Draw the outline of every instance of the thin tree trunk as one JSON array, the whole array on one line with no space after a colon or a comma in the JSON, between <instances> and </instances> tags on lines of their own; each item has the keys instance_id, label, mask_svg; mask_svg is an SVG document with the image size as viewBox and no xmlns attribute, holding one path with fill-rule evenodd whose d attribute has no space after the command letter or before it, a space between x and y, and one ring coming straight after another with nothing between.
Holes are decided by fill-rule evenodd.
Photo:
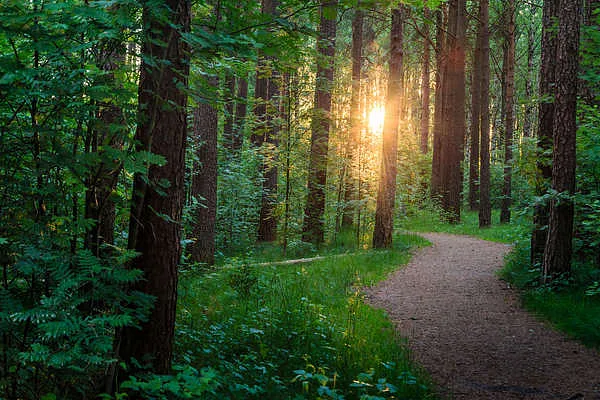
<instances>
[{"instance_id":1,"label":"thin tree trunk","mask_svg":"<svg viewBox=\"0 0 600 400\"><path fill-rule=\"evenodd\" d=\"M576 114L578 89L579 47L580 15L582 6L580 1L562 0L559 3L559 28L557 46L556 71L556 91L553 130L553 154L552 187L562 198L551 200L548 229L548 233L543 260L543 275L545 280L550 280L571 271L572 244L574 215L574 202L572 197L575 193L576 177L576 135L577 127Z\"/></svg>"},{"instance_id":2,"label":"thin tree trunk","mask_svg":"<svg viewBox=\"0 0 600 400\"><path fill-rule=\"evenodd\" d=\"M473 211L478 209L479 201L479 154L481 123L481 87L482 73L481 69L482 35L482 29L481 25L482 21L478 21L477 37L473 55L473 60L471 84L471 114L470 137L470 152L469 175L469 208Z\"/></svg>"},{"instance_id":3,"label":"thin tree trunk","mask_svg":"<svg viewBox=\"0 0 600 400\"><path fill-rule=\"evenodd\" d=\"M235 110L234 129L233 142L232 146L234 154L238 155L243 146L244 132L244 127L246 119L247 111L248 85L248 81L246 76L237 78L237 96Z\"/></svg>"},{"instance_id":4,"label":"thin tree trunk","mask_svg":"<svg viewBox=\"0 0 600 400\"><path fill-rule=\"evenodd\" d=\"M515 41L515 0L509 0L505 5L505 19L507 29L505 33L505 49L506 53L505 60L506 65L504 69L506 73L504 78L505 90L504 106L505 110L504 142L505 146L504 175L503 197L502 199L500 221L502 223L509 223L511 218L512 186L513 150L514 120L514 95Z\"/></svg>"},{"instance_id":5,"label":"thin tree trunk","mask_svg":"<svg viewBox=\"0 0 600 400\"><path fill-rule=\"evenodd\" d=\"M425 36L423 40L423 54L422 67L421 90L421 107L420 130L420 150L422 154L427 154L429 150L429 129L430 111L429 107L430 103L430 52L430 31L428 23L427 21L423 28L423 33ZM426 19L430 19L430 10L425 6L424 11L424 15Z\"/></svg>"},{"instance_id":6,"label":"thin tree trunk","mask_svg":"<svg viewBox=\"0 0 600 400\"><path fill-rule=\"evenodd\" d=\"M233 156L235 144L234 133L234 119L235 103L234 99L235 95L235 87L236 79L232 72L228 72L225 77L223 92L224 98L224 113L223 140L224 146L227 151L227 157L230 158Z\"/></svg>"},{"instance_id":7,"label":"thin tree trunk","mask_svg":"<svg viewBox=\"0 0 600 400\"><path fill-rule=\"evenodd\" d=\"M480 0L479 16L481 31L481 102L480 141L480 155L479 220L479 226L483 228L491 226L490 164L490 118L489 107L490 101L489 97L490 81L490 56L489 33L489 0Z\"/></svg>"},{"instance_id":8,"label":"thin tree trunk","mask_svg":"<svg viewBox=\"0 0 600 400\"><path fill-rule=\"evenodd\" d=\"M383 140L381 173L379 184L373 241L373 248L390 248L392 244L393 223L396 189L398 132L400 116L401 97L403 86L402 66L403 62L403 9L397 8L392 10L392 22L390 40L390 50L388 89L386 103L386 111L383 132Z\"/></svg>"},{"instance_id":9,"label":"thin tree trunk","mask_svg":"<svg viewBox=\"0 0 600 400\"><path fill-rule=\"evenodd\" d=\"M533 121L535 109L533 103L533 84L536 80L534 68L535 54L535 29L536 21L533 19L527 29L527 74L525 82L525 95L526 99L523 128L523 133L524 137L534 137ZM532 3L530 6L531 11L531 15L535 15L536 10L538 6Z\"/></svg>"},{"instance_id":10,"label":"thin tree trunk","mask_svg":"<svg viewBox=\"0 0 600 400\"><path fill-rule=\"evenodd\" d=\"M114 244L114 229L116 208L111 196L117 185L120 167L117 163L102 160L98 169L89 177L86 191L85 212L85 218L96 221L85 237L84 248L88 249L96 256L100 254L100 250L103 244ZM124 128L125 122L121 108L116 104L109 102L103 102L99 104L98 117L98 123L92 131L94 152L98 152L98 145L105 146L115 149L122 149L126 132ZM106 72L104 85L115 85L114 71L118 69L120 63L124 62L126 49L124 45L115 41L111 41L102 44L98 62L100 69Z\"/></svg>"},{"instance_id":11,"label":"thin tree trunk","mask_svg":"<svg viewBox=\"0 0 600 400\"><path fill-rule=\"evenodd\" d=\"M320 19L319 38L317 46L317 74L315 94L315 104L311 126L311 145L308 180L308 194L305 208L302 240L320 245L324 240L325 189L327 181L327 166L331 103L331 91L333 83L334 73L333 65L335 52L337 0L330 1L322 0L320 8Z\"/></svg>"},{"instance_id":12,"label":"thin tree trunk","mask_svg":"<svg viewBox=\"0 0 600 400\"><path fill-rule=\"evenodd\" d=\"M258 71L257 75L256 94L257 99L262 104L256 109L256 113L262 125L259 129L259 133L253 136L263 136L259 139L255 138L255 145L263 145L263 162L261 168L263 180L260 212L257 236L258 242L272 242L276 240L277 234L277 223L275 212L277 201L278 170L276 164L276 158L278 127L272 112L278 108L273 104L279 92L277 75L276 71L272 71L272 77L259 76L266 71ZM261 13L273 16L277 15L278 0L263 0Z\"/></svg>"},{"instance_id":13,"label":"thin tree trunk","mask_svg":"<svg viewBox=\"0 0 600 400\"><path fill-rule=\"evenodd\" d=\"M139 103L140 119L135 137L141 148L163 156L167 162L163 166L153 165L149 168L146 187L141 176L136 179L134 203L132 208L131 225L137 228L130 230L130 244L140 254L133 262L133 266L143 271L145 277L136 284L136 289L155 297L154 306L147 321L140 324L140 328L126 328L123 332L120 345L120 358L128 362L133 358L143 360L150 355L153 373L168 374L171 368L177 297L177 270L181 255L181 219L184 201L184 187L187 92L181 88L187 86L189 67L189 52L181 34L190 28L191 3L186 0L166 0L164 8L151 10L145 5L143 9L144 26L148 27L142 50L143 57L139 87ZM150 63L146 60L157 58L166 62ZM156 18L157 12L164 14L166 18ZM163 187L164 182L168 182L168 188Z\"/></svg>"},{"instance_id":14,"label":"thin tree trunk","mask_svg":"<svg viewBox=\"0 0 600 400\"><path fill-rule=\"evenodd\" d=\"M554 105L555 65L557 58L557 32L555 28L555 24L558 13L558 0L544 0L543 9L542 44L541 52L540 85L539 89L541 101L539 106L538 123L538 156L537 167L539 172L536 184L536 193L539 197L545 193L552 177L552 162L543 155L552 149L552 136L554 116ZM533 266L541 263L547 236L549 205L540 203L535 206L533 219L534 225L531 241L531 262Z\"/></svg>"},{"instance_id":15,"label":"thin tree trunk","mask_svg":"<svg viewBox=\"0 0 600 400\"><path fill-rule=\"evenodd\" d=\"M199 103L194 111L192 136L196 142L196 154L197 162L194 167L195 173L192 180L191 194L200 204L194 208L191 236L192 242L187 246L192 261L210 266L214 264L214 260L216 248L216 222L218 165L217 152L218 111L215 105L208 102ZM218 78L212 76L208 81L215 91L218 85Z\"/></svg>"},{"instance_id":16,"label":"thin tree trunk","mask_svg":"<svg viewBox=\"0 0 600 400\"><path fill-rule=\"evenodd\" d=\"M356 164L357 146L360 139L361 125L362 119L360 113L361 83L362 56L363 38L363 11L357 7L352 25L352 91L350 109L350 128L351 136L347 146L347 169L344 199L344 212L342 220L342 227L347 228L353 225L357 198L357 179Z\"/></svg>"}]
</instances>

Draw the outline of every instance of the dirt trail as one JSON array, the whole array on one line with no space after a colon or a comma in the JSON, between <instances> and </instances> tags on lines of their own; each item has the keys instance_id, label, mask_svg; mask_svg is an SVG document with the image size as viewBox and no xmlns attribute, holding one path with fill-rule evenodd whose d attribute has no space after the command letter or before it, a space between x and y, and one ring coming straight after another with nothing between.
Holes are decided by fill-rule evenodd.
<instances>
[{"instance_id":1,"label":"dirt trail","mask_svg":"<svg viewBox=\"0 0 600 400\"><path fill-rule=\"evenodd\" d=\"M495 276L494 272L502 266L503 257L509 250L508 246L468 237L443 234L422 234L434 245L419 251L407 267L391 275L389 279L378 286L367 290L368 302L387 311L402 335L408 338L415 360L425 367L439 386L442 396L455 399L573 399L600 400L600 354L564 337L519 307L518 295Z\"/></svg>"}]
</instances>

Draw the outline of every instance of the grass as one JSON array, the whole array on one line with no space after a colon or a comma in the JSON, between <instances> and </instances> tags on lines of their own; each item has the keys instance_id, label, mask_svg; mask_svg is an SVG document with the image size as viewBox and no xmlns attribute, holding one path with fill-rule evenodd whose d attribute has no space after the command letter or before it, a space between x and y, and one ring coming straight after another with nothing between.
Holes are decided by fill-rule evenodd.
<instances>
[{"instance_id":1,"label":"grass","mask_svg":"<svg viewBox=\"0 0 600 400\"><path fill-rule=\"evenodd\" d=\"M219 384L207 398L232 399L299 399L310 398L337 399L388 398L423 399L433 398L427 377L412 363L403 342L384 313L366 305L361 287L374 285L409 260L409 249L428 243L416 235L401 235L396 238L393 250L366 250L340 257L324 259L300 266L254 267L244 264L206 274L188 272L182 279L178 323L178 352L186 362L197 367L210 367Z\"/></svg>"},{"instance_id":2,"label":"grass","mask_svg":"<svg viewBox=\"0 0 600 400\"><path fill-rule=\"evenodd\" d=\"M439 212L421 212L402 221L401 228L415 232L439 232L468 235L491 241L513 244L514 248L507 258L504 268L499 272L499 276L519 289L524 307L564 333L590 347L600 348L600 294L586 295L586 292L594 282L600 282L600 271L584 264L574 264L572 277L569 281L557 282L552 286L540 285L540 270L531 266L529 259L529 250L530 226L528 221L521 217L514 218L514 222L510 224L493 224L490 228L482 229L478 228L478 213L468 211L463 213L461 223L453 225L439 222ZM493 222L499 221L499 212L494 209Z\"/></svg>"},{"instance_id":3,"label":"grass","mask_svg":"<svg viewBox=\"0 0 600 400\"><path fill-rule=\"evenodd\" d=\"M412 216L408 217L401 221L400 226L403 229L414 232L442 232L446 233L467 235L477 237L485 240L511 244L521 239L527 234L529 227L522 217L513 218L513 222L509 224L499 224L499 210L494 210L492 214L492 226L488 228L480 229L478 219L478 213L474 211L463 211L461 214L461 222L457 224L440 223L440 213L433 210L419 212Z\"/></svg>"},{"instance_id":4,"label":"grass","mask_svg":"<svg viewBox=\"0 0 600 400\"><path fill-rule=\"evenodd\" d=\"M567 281L557 281L551 286L540 284L540 268L531 268L529 261L529 247L527 242L518 244L508 258L505 266L500 272L500 276L513 284L522 291L522 302L526 308L540 317L548 321L557 329L590 347L600 348L600 294L586 295L586 290L595 282L600 281L600 271L585 264L574 264L571 278Z\"/></svg>"}]
</instances>

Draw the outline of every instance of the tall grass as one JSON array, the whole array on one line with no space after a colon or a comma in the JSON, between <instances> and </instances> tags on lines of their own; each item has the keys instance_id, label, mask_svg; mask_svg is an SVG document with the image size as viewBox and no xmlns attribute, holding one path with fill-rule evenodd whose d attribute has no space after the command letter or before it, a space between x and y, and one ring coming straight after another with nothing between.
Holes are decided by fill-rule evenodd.
<instances>
[{"instance_id":1,"label":"tall grass","mask_svg":"<svg viewBox=\"0 0 600 400\"><path fill-rule=\"evenodd\" d=\"M410 360L410 355L383 312L365 305L362 288L376 283L409 260L409 248L426 244L424 240L414 235L403 235L395 238L395 249L380 251L370 250L296 266L253 267L248 263L206 274L187 272L181 286L178 328L179 353L189 363L197 367L210 367L215 371L219 384L209 398L230 399L342 399L396 398L411 399L433 399L427 378Z\"/></svg>"}]
</instances>

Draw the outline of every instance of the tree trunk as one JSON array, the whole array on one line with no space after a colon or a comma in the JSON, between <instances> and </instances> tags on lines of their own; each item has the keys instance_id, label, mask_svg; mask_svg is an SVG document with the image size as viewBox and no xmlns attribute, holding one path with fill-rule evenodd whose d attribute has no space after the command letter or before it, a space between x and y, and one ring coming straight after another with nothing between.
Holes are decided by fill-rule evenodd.
<instances>
[{"instance_id":1,"label":"tree trunk","mask_svg":"<svg viewBox=\"0 0 600 400\"><path fill-rule=\"evenodd\" d=\"M403 79L402 73L403 53L402 43L403 39L403 11L400 7L392 10L392 22L390 40L390 50L388 89L386 103L386 111L383 132L383 140L381 174L379 184L373 241L373 248L390 248L392 244L393 224L393 216L395 201L396 189L398 132L400 116L400 98L402 93Z\"/></svg>"},{"instance_id":2,"label":"tree trunk","mask_svg":"<svg viewBox=\"0 0 600 400\"><path fill-rule=\"evenodd\" d=\"M524 137L534 137L533 121L535 109L533 104L534 98L533 87L533 83L536 80L534 68L536 40L535 33L537 21L534 18L530 23L527 29L527 72L525 84L525 94L526 100L523 127L523 133ZM538 6L532 3L530 6L531 15L535 15Z\"/></svg>"},{"instance_id":3,"label":"tree trunk","mask_svg":"<svg viewBox=\"0 0 600 400\"><path fill-rule=\"evenodd\" d=\"M480 135L480 182L479 193L479 226L483 228L491 226L490 173L490 115L489 111L490 67L489 23L489 0L480 0L479 16L481 32L481 108Z\"/></svg>"},{"instance_id":4,"label":"tree trunk","mask_svg":"<svg viewBox=\"0 0 600 400\"><path fill-rule=\"evenodd\" d=\"M218 164L217 153L218 111L215 105L208 103L199 103L194 111L193 130L192 134L196 145L196 152L197 162L194 166L194 174L192 181L191 194L200 204L195 207L193 214L193 223L191 235L192 242L187 246L192 261L210 266L214 264L214 260L216 248L216 224ZM215 77L210 77L208 83L216 90L219 80Z\"/></svg>"},{"instance_id":5,"label":"tree trunk","mask_svg":"<svg viewBox=\"0 0 600 400\"><path fill-rule=\"evenodd\" d=\"M443 87L444 105L446 106L442 138L444 144L441 155L441 181L442 191L441 204L450 223L460 222L462 182L462 171L461 164L463 157L463 153L465 130L465 59L466 23L466 5L465 0L450 0L449 5L449 12L448 35L446 41L446 46L448 53L448 60L446 66L446 72L443 78Z\"/></svg>"},{"instance_id":6,"label":"tree trunk","mask_svg":"<svg viewBox=\"0 0 600 400\"><path fill-rule=\"evenodd\" d=\"M441 193L441 156L443 143L442 140L442 135L444 115L443 99L443 74L445 69L446 57L444 44L447 25L447 11L438 10L436 13L436 22L437 26L436 37L436 62L435 85L435 103L434 120L433 143L432 169L431 178L431 197L437 200ZM441 6L444 10L448 10L445 6Z\"/></svg>"},{"instance_id":7,"label":"tree trunk","mask_svg":"<svg viewBox=\"0 0 600 400\"><path fill-rule=\"evenodd\" d=\"M337 0L330 1L322 0L320 8L320 20L319 37L317 45L317 75L315 93L315 104L311 126L311 146L308 179L308 192L303 225L303 241L320 244L324 241L324 225L325 195L330 122L331 100L331 91L333 83L334 73L333 65L335 52Z\"/></svg>"},{"instance_id":8,"label":"tree trunk","mask_svg":"<svg viewBox=\"0 0 600 400\"><path fill-rule=\"evenodd\" d=\"M236 157L243 147L244 131L244 127L246 119L247 111L248 85L247 76L237 78L237 96L235 109L234 130L232 148Z\"/></svg>"},{"instance_id":9,"label":"tree trunk","mask_svg":"<svg viewBox=\"0 0 600 400\"><path fill-rule=\"evenodd\" d=\"M505 50L506 54L505 59L506 64L504 69L506 74L504 78L505 90L504 106L505 110L504 142L505 148L503 196L502 200L500 220L501 223L509 223L511 218L512 184L513 148L514 122L514 96L515 40L515 0L509 0L505 5L505 25L507 29L505 32Z\"/></svg>"},{"instance_id":10,"label":"tree trunk","mask_svg":"<svg viewBox=\"0 0 600 400\"><path fill-rule=\"evenodd\" d=\"M420 130L420 150L422 154L427 154L429 150L429 127L430 111L429 107L430 103L430 41L430 32L428 23L426 22L423 28L423 33L425 36L423 40L423 53L422 68L421 91L421 107ZM424 15L426 19L430 19L430 10L425 6L424 11Z\"/></svg>"},{"instance_id":11,"label":"tree trunk","mask_svg":"<svg viewBox=\"0 0 600 400\"><path fill-rule=\"evenodd\" d=\"M259 242L272 242L276 240L277 234L277 221L275 215L275 210L277 203L278 170L276 164L276 157L278 128L272 113L277 109L273 103L279 93L276 71L271 71L272 77L260 76L267 71L257 71L256 97L261 104L256 110L256 114L261 124L257 136L261 135L261 139L255 139L255 145L263 145L263 162L261 168L263 178L261 204L257 238ZM278 4L278 0L263 0L261 13L276 16Z\"/></svg>"},{"instance_id":12,"label":"tree trunk","mask_svg":"<svg viewBox=\"0 0 600 400\"><path fill-rule=\"evenodd\" d=\"M100 250L104 244L114 244L115 205L111 196L118 182L118 177L121 169L119 163L108 157L104 154L100 153L102 160L97 170L93 171L89 177L86 185L85 218L96 221L85 237L84 248L88 249L96 256L100 255ZM99 104L98 117L98 122L93 129L92 136L91 151L98 152L100 146L107 146L114 149L122 149L126 133L124 117L121 108L113 102L107 101ZM98 60L99 68L107 73L102 83L108 86L115 85L115 77L114 72L125 59L125 45L116 41L101 43L100 56Z\"/></svg>"},{"instance_id":13,"label":"tree trunk","mask_svg":"<svg viewBox=\"0 0 600 400\"><path fill-rule=\"evenodd\" d=\"M480 124L481 120L481 86L482 74L481 70L482 34L481 20L478 24L476 43L473 53L473 60L471 84L471 114L470 137L469 187L469 208L473 211L478 209L479 199L479 158L480 134L481 128Z\"/></svg>"},{"instance_id":14,"label":"tree trunk","mask_svg":"<svg viewBox=\"0 0 600 400\"><path fill-rule=\"evenodd\" d=\"M543 18L541 52L540 83L539 91L541 101L539 106L538 123L538 156L537 166L539 174L536 184L536 193L539 197L545 193L552 177L552 171L551 160L547 159L544 155L552 149L552 135L554 116L554 104L555 66L557 58L557 43L555 23L558 15L558 0L544 0L543 9ZM549 208L547 204L536 204L533 217L534 229L531 240L531 264L535 265L541 263L547 236L547 229Z\"/></svg>"},{"instance_id":15,"label":"tree trunk","mask_svg":"<svg viewBox=\"0 0 600 400\"><path fill-rule=\"evenodd\" d=\"M579 50L579 40L581 5L581 1L561 0L559 4L559 28L557 46L556 71L556 89L553 131L553 146L552 188L562 197L551 200L548 230L548 235L543 257L543 272L545 280L552 279L564 273L570 273L571 267L574 209L574 202L572 197L575 191L576 179L576 136L577 126L576 115L578 87Z\"/></svg>"},{"instance_id":16,"label":"tree trunk","mask_svg":"<svg viewBox=\"0 0 600 400\"><path fill-rule=\"evenodd\" d=\"M350 109L350 120L351 124L350 129L351 136L347 146L347 161L346 159L348 173L346 179L344 203L344 212L342 220L342 227L347 228L353 225L355 210L355 204L358 198L357 191L358 190L356 164L357 148L360 140L361 126L362 119L360 113L361 85L362 54L363 40L363 11L357 7L352 25L352 91Z\"/></svg>"},{"instance_id":17,"label":"tree trunk","mask_svg":"<svg viewBox=\"0 0 600 400\"><path fill-rule=\"evenodd\" d=\"M191 3L186 0L166 0L163 7L143 8L144 25L147 29L142 49L142 60L139 88L139 122L135 138L142 148L163 156L166 162L163 166L151 165L146 180L138 175L134 188L135 196L131 219L130 242L140 254L131 265L143 271L145 277L136 284L136 289L155 297L154 306L147 321L141 324L140 328L126 328L123 332L120 345L120 357L128 362L133 358L141 361L150 355L153 372L160 374L170 373L177 300L177 270L181 255L181 219L184 200L184 187L187 92L181 88L187 87L189 68L189 51L181 34L190 30ZM155 63L146 61L157 57L162 61ZM169 187L164 187L164 182L168 182Z\"/></svg>"},{"instance_id":18,"label":"tree trunk","mask_svg":"<svg viewBox=\"0 0 600 400\"><path fill-rule=\"evenodd\" d=\"M232 72L228 72L225 77L223 92L224 98L224 111L223 142L225 148L227 152L227 158L232 158L234 151L234 119L235 103L234 99L235 95L235 87L236 79Z\"/></svg>"}]
</instances>

